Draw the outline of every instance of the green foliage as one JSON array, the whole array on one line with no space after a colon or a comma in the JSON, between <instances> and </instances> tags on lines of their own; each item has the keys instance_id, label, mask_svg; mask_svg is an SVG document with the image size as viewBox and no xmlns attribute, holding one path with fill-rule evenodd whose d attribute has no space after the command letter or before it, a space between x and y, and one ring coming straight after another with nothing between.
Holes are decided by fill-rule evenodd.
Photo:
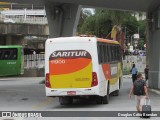
<instances>
[{"instance_id":1,"label":"green foliage","mask_svg":"<svg viewBox=\"0 0 160 120\"><path fill-rule=\"evenodd\" d=\"M92 14L90 10L86 10L82 9L80 15L80 17L78 26L78 30L79 32L81 28L84 23L88 17L92 16Z\"/></svg>"},{"instance_id":2,"label":"green foliage","mask_svg":"<svg viewBox=\"0 0 160 120\"><path fill-rule=\"evenodd\" d=\"M139 29L140 37L141 38L146 42L146 33L147 35L146 30L146 24L147 24L145 20L141 20L143 21L139 21L138 24Z\"/></svg>"},{"instance_id":3,"label":"green foliage","mask_svg":"<svg viewBox=\"0 0 160 120\"><path fill-rule=\"evenodd\" d=\"M143 49L144 51L144 47L145 41L143 39L139 39L138 43L138 47L139 49Z\"/></svg>"},{"instance_id":4,"label":"green foliage","mask_svg":"<svg viewBox=\"0 0 160 120\"><path fill-rule=\"evenodd\" d=\"M123 23L123 27L126 27L126 36L130 36L136 33L138 33L138 29L137 25L138 27L138 22L135 17L130 14L128 14L125 19Z\"/></svg>"},{"instance_id":5,"label":"green foliage","mask_svg":"<svg viewBox=\"0 0 160 120\"><path fill-rule=\"evenodd\" d=\"M128 67L124 67L123 70L123 75L127 75L130 74L130 69Z\"/></svg>"},{"instance_id":6,"label":"green foliage","mask_svg":"<svg viewBox=\"0 0 160 120\"><path fill-rule=\"evenodd\" d=\"M80 34L91 34L95 35L99 37L102 37L102 35L106 35L110 32L112 28L111 23L112 25L110 18L109 20L108 12L107 14L106 10L96 10L96 13L93 15L88 16L83 23L80 28L79 31Z\"/></svg>"},{"instance_id":7,"label":"green foliage","mask_svg":"<svg viewBox=\"0 0 160 120\"><path fill-rule=\"evenodd\" d=\"M142 41L145 41L146 37L146 22L144 21L137 21L137 20L133 14L132 12L120 11L114 10L100 9L96 9L95 12L95 14L90 14L90 12L88 11L82 12L81 16L83 16L83 19L80 19L80 22L78 28L78 33L81 34L92 34L97 36L98 37L103 37L108 35L111 31L113 26L116 25L121 27L124 32L126 29L126 38L128 35L129 39L125 41L132 41L130 40L131 36L132 36L139 31L140 35L140 38L142 38ZM145 42L141 43L143 42L139 43L138 47L142 47L142 44Z\"/></svg>"}]
</instances>

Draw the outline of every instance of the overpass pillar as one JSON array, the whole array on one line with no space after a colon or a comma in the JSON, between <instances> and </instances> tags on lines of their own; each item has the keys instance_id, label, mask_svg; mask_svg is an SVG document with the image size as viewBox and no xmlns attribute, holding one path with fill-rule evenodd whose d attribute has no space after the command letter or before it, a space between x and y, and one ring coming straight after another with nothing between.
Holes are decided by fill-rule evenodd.
<instances>
[{"instance_id":1,"label":"overpass pillar","mask_svg":"<svg viewBox=\"0 0 160 120\"><path fill-rule=\"evenodd\" d=\"M151 12L148 12L147 16L148 24L148 43L147 47L148 57L149 69L150 67L149 76L149 87L155 89L160 89L160 9L157 9Z\"/></svg>"},{"instance_id":2,"label":"overpass pillar","mask_svg":"<svg viewBox=\"0 0 160 120\"><path fill-rule=\"evenodd\" d=\"M60 3L46 2L45 5L46 12L48 21L50 37L59 37L63 36L64 37L76 35L76 32L79 19L81 10L81 5L76 4L64 3L58 4Z\"/></svg>"}]
</instances>

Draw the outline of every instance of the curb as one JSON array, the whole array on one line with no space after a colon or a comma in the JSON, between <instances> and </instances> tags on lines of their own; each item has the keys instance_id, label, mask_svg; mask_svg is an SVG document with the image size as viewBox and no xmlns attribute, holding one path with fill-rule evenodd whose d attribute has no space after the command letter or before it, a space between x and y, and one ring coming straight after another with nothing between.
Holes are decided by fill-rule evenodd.
<instances>
[{"instance_id":1,"label":"curb","mask_svg":"<svg viewBox=\"0 0 160 120\"><path fill-rule=\"evenodd\" d=\"M123 76L123 78L133 78L130 76Z\"/></svg>"},{"instance_id":2,"label":"curb","mask_svg":"<svg viewBox=\"0 0 160 120\"><path fill-rule=\"evenodd\" d=\"M40 81L39 84L45 84L45 79L44 79Z\"/></svg>"},{"instance_id":3,"label":"curb","mask_svg":"<svg viewBox=\"0 0 160 120\"><path fill-rule=\"evenodd\" d=\"M132 75L130 74L128 75L123 75L123 78L132 78ZM144 74L142 74L143 78L145 78Z\"/></svg>"},{"instance_id":4,"label":"curb","mask_svg":"<svg viewBox=\"0 0 160 120\"><path fill-rule=\"evenodd\" d=\"M160 95L160 91L154 89L150 89L148 90L158 95Z\"/></svg>"}]
</instances>

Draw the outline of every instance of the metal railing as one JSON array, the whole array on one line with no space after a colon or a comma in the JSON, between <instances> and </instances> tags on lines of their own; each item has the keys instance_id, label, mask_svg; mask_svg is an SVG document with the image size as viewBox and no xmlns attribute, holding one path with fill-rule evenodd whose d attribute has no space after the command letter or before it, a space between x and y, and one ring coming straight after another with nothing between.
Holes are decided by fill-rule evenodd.
<instances>
[{"instance_id":1,"label":"metal railing","mask_svg":"<svg viewBox=\"0 0 160 120\"><path fill-rule=\"evenodd\" d=\"M8 16L1 14L0 15L0 22L16 23L20 23L35 24L48 24L47 17L45 16L40 17L38 16L24 16L18 15L20 16L16 15Z\"/></svg>"},{"instance_id":2,"label":"metal railing","mask_svg":"<svg viewBox=\"0 0 160 120\"><path fill-rule=\"evenodd\" d=\"M25 17L25 16L9 16L8 18L13 20L13 21L15 21L16 23L27 23L27 24L48 24L48 22L46 17L35 17L35 16L27 16ZM6 17L7 18L7 17Z\"/></svg>"},{"instance_id":3,"label":"metal railing","mask_svg":"<svg viewBox=\"0 0 160 120\"><path fill-rule=\"evenodd\" d=\"M32 16L30 15L35 16L46 16L46 13L44 9L14 9L10 10L7 10L1 11L1 14L8 16L21 16L19 15L24 16Z\"/></svg>"},{"instance_id":4,"label":"metal railing","mask_svg":"<svg viewBox=\"0 0 160 120\"><path fill-rule=\"evenodd\" d=\"M44 63L45 65L44 61L45 62L44 54L33 54L31 55L24 55L24 69L36 68L40 68L38 69L43 68L44 68Z\"/></svg>"}]
</instances>

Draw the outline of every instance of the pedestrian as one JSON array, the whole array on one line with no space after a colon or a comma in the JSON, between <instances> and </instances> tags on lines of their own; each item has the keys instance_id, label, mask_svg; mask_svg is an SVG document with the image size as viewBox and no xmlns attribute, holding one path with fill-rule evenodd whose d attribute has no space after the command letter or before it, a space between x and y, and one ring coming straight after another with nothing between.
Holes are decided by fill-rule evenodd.
<instances>
[{"instance_id":1,"label":"pedestrian","mask_svg":"<svg viewBox=\"0 0 160 120\"><path fill-rule=\"evenodd\" d=\"M134 94L135 96L136 101L137 103L136 108L138 113L139 111L139 114L142 110L142 105L144 105L145 98L146 99L150 98L148 97L148 93L147 88L145 82L142 78L142 74L139 73L137 76L137 79L133 84L130 90L129 97L130 99L131 97L131 95Z\"/></svg>"},{"instance_id":2,"label":"pedestrian","mask_svg":"<svg viewBox=\"0 0 160 120\"><path fill-rule=\"evenodd\" d=\"M149 66L147 64L146 67L144 70L145 76L145 80L147 81L148 80L149 70Z\"/></svg>"},{"instance_id":3,"label":"pedestrian","mask_svg":"<svg viewBox=\"0 0 160 120\"><path fill-rule=\"evenodd\" d=\"M134 63L133 62L132 69L130 71L132 75L132 80L133 84L134 82L137 78L137 74L138 72L137 68L136 68Z\"/></svg>"}]
</instances>

